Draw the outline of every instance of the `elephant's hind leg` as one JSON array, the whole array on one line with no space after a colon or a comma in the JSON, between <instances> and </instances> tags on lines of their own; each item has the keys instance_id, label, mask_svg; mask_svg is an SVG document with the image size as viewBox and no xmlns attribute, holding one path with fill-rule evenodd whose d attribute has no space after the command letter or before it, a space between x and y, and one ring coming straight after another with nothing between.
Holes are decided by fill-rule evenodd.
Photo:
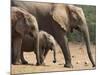
<instances>
[{"instance_id":1,"label":"elephant's hind leg","mask_svg":"<svg viewBox=\"0 0 100 75\"><path fill-rule=\"evenodd\" d=\"M16 37L15 39L14 37L13 44L13 48L14 50L12 55L14 55L12 57L14 58L12 60L14 61L13 64L21 64L22 63L20 58L21 56L21 51L22 39L21 37Z\"/></svg>"}]
</instances>

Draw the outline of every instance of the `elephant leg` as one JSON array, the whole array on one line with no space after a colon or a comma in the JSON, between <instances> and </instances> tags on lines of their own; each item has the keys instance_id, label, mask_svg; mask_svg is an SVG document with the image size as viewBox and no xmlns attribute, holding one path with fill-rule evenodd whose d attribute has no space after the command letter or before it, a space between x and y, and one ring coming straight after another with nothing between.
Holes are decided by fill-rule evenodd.
<instances>
[{"instance_id":1,"label":"elephant leg","mask_svg":"<svg viewBox=\"0 0 100 75\"><path fill-rule=\"evenodd\" d=\"M43 65L44 63L43 59L44 61L44 58L43 53L41 49L38 50L40 50L39 53L40 64L39 65ZM37 58L37 56L36 51L34 51L36 55ZM37 61L36 65L38 65L38 63Z\"/></svg>"},{"instance_id":2,"label":"elephant leg","mask_svg":"<svg viewBox=\"0 0 100 75\"><path fill-rule=\"evenodd\" d=\"M28 64L28 62L24 59L24 55L22 50L21 52L21 58L22 64Z\"/></svg>"},{"instance_id":3,"label":"elephant leg","mask_svg":"<svg viewBox=\"0 0 100 75\"><path fill-rule=\"evenodd\" d=\"M42 49L40 52L40 63L43 65L45 65L44 61L44 57L45 49Z\"/></svg>"},{"instance_id":4,"label":"elephant leg","mask_svg":"<svg viewBox=\"0 0 100 75\"><path fill-rule=\"evenodd\" d=\"M38 54L40 54L39 50L40 52L39 47L39 37L38 33L32 35L36 35L34 42L34 47L36 48L34 48L36 51L35 50L36 56L37 63L36 64L37 66L41 64L40 61L40 55Z\"/></svg>"},{"instance_id":5,"label":"elephant leg","mask_svg":"<svg viewBox=\"0 0 100 75\"><path fill-rule=\"evenodd\" d=\"M71 57L69 49L68 40L66 34L63 34L59 32L57 33L56 34L55 38L58 43L60 46L62 50L64 56L65 62L64 67L68 67L69 68L73 67L71 61ZM59 38L58 39L58 37L59 37Z\"/></svg>"},{"instance_id":6,"label":"elephant leg","mask_svg":"<svg viewBox=\"0 0 100 75\"><path fill-rule=\"evenodd\" d=\"M14 64L14 53L13 42L14 40L12 38L11 43L11 63Z\"/></svg>"},{"instance_id":7,"label":"elephant leg","mask_svg":"<svg viewBox=\"0 0 100 75\"><path fill-rule=\"evenodd\" d=\"M44 55L42 53L40 56L40 61L41 65L45 65L44 60Z\"/></svg>"},{"instance_id":8,"label":"elephant leg","mask_svg":"<svg viewBox=\"0 0 100 75\"><path fill-rule=\"evenodd\" d=\"M67 39L66 35L64 35L64 40L62 41L66 44L65 45L66 50L63 49L62 51L64 55L66 63L65 63L64 67L73 67L71 61L71 57L69 48L68 41L68 37ZM66 51L67 51L67 52L66 53Z\"/></svg>"},{"instance_id":9,"label":"elephant leg","mask_svg":"<svg viewBox=\"0 0 100 75\"><path fill-rule=\"evenodd\" d=\"M44 50L42 54L41 62L43 65L44 63L45 65L44 60L46 57L49 50Z\"/></svg>"},{"instance_id":10,"label":"elephant leg","mask_svg":"<svg viewBox=\"0 0 100 75\"><path fill-rule=\"evenodd\" d=\"M37 63L36 64L37 66L41 65L40 60L40 54L39 54L36 52L35 51ZM39 56L38 57L38 55L39 55Z\"/></svg>"},{"instance_id":11,"label":"elephant leg","mask_svg":"<svg viewBox=\"0 0 100 75\"><path fill-rule=\"evenodd\" d=\"M13 54L12 58L13 56L13 62L14 60L13 64L21 64L21 59L20 61L21 53L21 49L22 41L22 37L16 37L13 42L13 50L14 48L13 52L12 56Z\"/></svg>"},{"instance_id":12,"label":"elephant leg","mask_svg":"<svg viewBox=\"0 0 100 75\"><path fill-rule=\"evenodd\" d=\"M41 65L45 65L44 60L49 50L44 50L46 49L43 50L39 49L40 51L40 61ZM35 53L36 53L36 52L35 51Z\"/></svg>"}]
</instances>

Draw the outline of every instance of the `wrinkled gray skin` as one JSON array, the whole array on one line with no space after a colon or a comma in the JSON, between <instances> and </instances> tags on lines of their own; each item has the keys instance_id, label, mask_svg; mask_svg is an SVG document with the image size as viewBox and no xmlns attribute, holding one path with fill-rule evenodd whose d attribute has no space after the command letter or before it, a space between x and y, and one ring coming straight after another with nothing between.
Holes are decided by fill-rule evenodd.
<instances>
[{"instance_id":1,"label":"wrinkled gray skin","mask_svg":"<svg viewBox=\"0 0 100 75\"><path fill-rule=\"evenodd\" d=\"M39 48L40 52L39 50L40 54L40 63L43 64L44 64L44 60L49 50L52 50L54 52L53 57L54 55L54 59L53 62L56 63L56 56L55 58L56 54L55 51L56 47L56 43L54 37L46 32L44 31L40 31L39 34ZM22 52L21 56L22 54L21 59L23 63L24 64L28 64L28 63L24 58L23 52L30 52L34 51L36 54L36 50L34 48L34 41L31 35L26 35L23 40L22 43Z\"/></svg>"},{"instance_id":2,"label":"wrinkled gray skin","mask_svg":"<svg viewBox=\"0 0 100 75\"><path fill-rule=\"evenodd\" d=\"M12 36L11 34L12 42L11 41L12 49L11 53L12 52L11 58L12 56L11 62L12 60L12 64L21 64L22 63L21 59L20 55L21 57L21 51L22 41L25 35L30 34L34 37L31 39L35 39L34 43L35 41L36 56L37 60L37 64L40 64L39 53L39 43L38 34L39 30L38 29L38 25L36 20L34 16L28 13L28 12L21 8L15 7L11 7L11 26L12 32L11 30Z\"/></svg>"},{"instance_id":3,"label":"wrinkled gray skin","mask_svg":"<svg viewBox=\"0 0 100 75\"><path fill-rule=\"evenodd\" d=\"M12 0L12 7L13 5L18 6L23 8L32 14L36 17L39 24L39 29L42 30L43 30L49 33L54 36L55 40L57 41L61 48L64 56L65 62L64 68L65 67L70 67L68 68L72 67L71 58L70 52L68 44L68 40L66 34L67 36L68 32L72 32L74 28L75 29L81 32L82 32L86 45L88 55L91 62L93 66L94 67L95 67L95 63L92 56L90 45L90 40L89 33L86 21L83 10L82 9L82 8L72 5L61 4L45 3L34 2L28 1L24 2L26 1L18 1L14 0L13 2Z\"/></svg>"}]
</instances>

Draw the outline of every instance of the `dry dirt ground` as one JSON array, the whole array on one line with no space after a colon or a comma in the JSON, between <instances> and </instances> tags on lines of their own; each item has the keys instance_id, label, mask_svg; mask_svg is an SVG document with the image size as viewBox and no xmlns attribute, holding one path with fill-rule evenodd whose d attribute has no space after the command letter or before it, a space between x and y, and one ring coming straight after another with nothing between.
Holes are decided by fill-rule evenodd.
<instances>
[{"instance_id":1,"label":"dry dirt ground","mask_svg":"<svg viewBox=\"0 0 100 75\"><path fill-rule=\"evenodd\" d=\"M96 68L92 68L91 62L89 60L87 56L86 49L85 45L81 43L69 43L69 46L71 54L72 60L73 68L65 68L64 65L64 58L61 50L59 46L57 44L56 54L57 62L55 64L51 61L53 61L53 52L51 51L49 51L45 60L45 64L47 65L43 66L36 66L35 63L36 63L35 54L33 52L25 53L24 54L25 59L30 63L27 65L11 65L11 74L16 74L27 73L31 73L44 72L59 71L63 71L78 70L90 69L94 69ZM95 45L91 45L91 48L94 59L95 60L96 47Z\"/></svg>"}]
</instances>

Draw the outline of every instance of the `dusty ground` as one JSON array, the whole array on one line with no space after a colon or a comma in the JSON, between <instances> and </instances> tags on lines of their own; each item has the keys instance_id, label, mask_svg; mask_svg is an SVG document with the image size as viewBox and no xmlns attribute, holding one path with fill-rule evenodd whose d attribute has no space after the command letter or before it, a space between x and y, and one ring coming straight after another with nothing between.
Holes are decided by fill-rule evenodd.
<instances>
[{"instance_id":1,"label":"dusty ground","mask_svg":"<svg viewBox=\"0 0 100 75\"><path fill-rule=\"evenodd\" d=\"M62 71L77 70L91 69L95 69L91 67L91 63L88 58L87 55L85 45L81 43L69 43L69 47L71 52L72 60L73 68L64 68L64 57L63 57L61 49L60 50L59 46L57 46L56 55L57 53L56 57L57 59L57 63L54 64L52 61L53 61L53 52L51 51L50 50L45 60L46 65L44 66L35 66L36 61L35 56L36 55L32 52L28 53L23 53L25 54L25 58L29 63L29 65L11 65L12 69L11 68L12 74L28 73L45 72L58 71ZM91 47L94 59L95 59L95 49L96 51L95 45L91 45Z\"/></svg>"}]
</instances>

